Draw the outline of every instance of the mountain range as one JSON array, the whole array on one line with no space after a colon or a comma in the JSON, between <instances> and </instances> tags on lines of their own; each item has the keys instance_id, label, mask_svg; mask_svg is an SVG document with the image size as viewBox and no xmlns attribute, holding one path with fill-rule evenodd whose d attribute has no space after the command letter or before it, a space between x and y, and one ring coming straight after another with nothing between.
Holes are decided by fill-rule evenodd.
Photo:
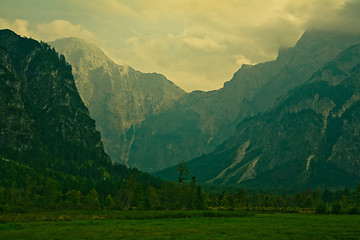
<instances>
[{"instance_id":1,"label":"mountain range","mask_svg":"<svg viewBox=\"0 0 360 240\"><path fill-rule=\"evenodd\" d=\"M63 53L74 68L74 76L81 96L97 123L98 129L102 132L105 148L113 160L122 162L131 167L136 167L143 171L154 172L176 164L182 161L188 161L199 156L213 152L217 147L232 136L236 130L238 124L245 118L264 112L278 104L278 98L307 81L311 75L343 50L358 42L360 35L311 30L304 33L294 47L280 49L276 60L251 66L245 64L236 72L231 80L225 83L223 88L209 92L197 91L186 93L167 80L164 76L157 74L147 74L136 71L129 67L116 65L99 49L95 46L73 38L59 40L51 43L59 52ZM153 76L148 79L144 76Z\"/></svg>"},{"instance_id":2,"label":"mountain range","mask_svg":"<svg viewBox=\"0 0 360 240\"><path fill-rule=\"evenodd\" d=\"M306 187L335 189L355 186L360 179L360 161L358 157L360 96L359 86L360 56L360 35L314 30L306 31L294 47L280 49L278 56L274 61L253 65L243 65L221 89L209 92L197 91L186 93L161 74L140 72L129 67L116 64L94 45L75 38L60 39L50 43L56 50L45 43L20 37L9 30L0 30L0 109L0 140L1 168L5 171L10 165L33 169L45 169L78 177L99 180L113 176L115 169L110 159L147 172L153 172L161 178L175 180L178 175L176 164L183 162L198 182L219 185L233 185L242 187L278 191L288 191ZM128 176L128 170L123 166L121 172ZM8 171L4 174L8 177L14 172Z\"/></svg>"},{"instance_id":3,"label":"mountain range","mask_svg":"<svg viewBox=\"0 0 360 240\"><path fill-rule=\"evenodd\" d=\"M203 154L207 154L215 150L217 146L233 135L238 124L245 118L267 110L276 104L278 98L290 90L304 83L312 74L342 51L359 41L359 35L345 34L312 30L305 32L301 38L294 47L280 50L276 60L251 66L244 65L236 72L231 80L225 83L223 88L216 91L206 92L196 91L186 95L174 107L161 112L146 119L139 128L135 137L131 154L132 161L142 162L142 170L152 171L176 164L181 161L188 161Z\"/></svg>"},{"instance_id":4,"label":"mountain range","mask_svg":"<svg viewBox=\"0 0 360 240\"><path fill-rule=\"evenodd\" d=\"M268 111L246 118L238 124L234 135L220 146L213 153L198 158L186 163L192 175L196 176L199 181L204 183L226 185L237 185L251 188L284 191L308 187L314 188L318 187L332 189L354 186L360 181L360 161L358 155L360 121L359 120L360 102L360 44L355 44L340 53L317 71L300 86L293 89L279 99L277 104ZM156 174L166 179L172 179L176 169L172 167Z\"/></svg>"}]
</instances>

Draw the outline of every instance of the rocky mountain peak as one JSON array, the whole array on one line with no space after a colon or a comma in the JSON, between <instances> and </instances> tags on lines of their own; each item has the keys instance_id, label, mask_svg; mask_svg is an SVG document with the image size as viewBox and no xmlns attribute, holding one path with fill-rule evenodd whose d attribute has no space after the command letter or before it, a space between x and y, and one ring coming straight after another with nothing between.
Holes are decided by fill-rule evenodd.
<instances>
[{"instance_id":1,"label":"rocky mountain peak","mask_svg":"<svg viewBox=\"0 0 360 240\"><path fill-rule=\"evenodd\" d=\"M128 160L136 129L149 115L157 113L161 109L170 107L174 102L183 97L186 93L169 80L163 75L155 73L144 73L137 71L130 67L118 65L111 60L97 47L82 40L71 38L57 40L51 43L57 50L65 55L67 60L72 64L75 81L81 97L90 111L90 115L97 121L97 127L101 131L106 150L111 156L114 161L122 162L126 163Z\"/></svg>"},{"instance_id":2,"label":"rocky mountain peak","mask_svg":"<svg viewBox=\"0 0 360 240\"><path fill-rule=\"evenodd\" d=\"M90 69L95 69L100 67L104 67L108 68L110 67L114 67L115 64L111 61L109 57L104 54L104 53L97 45L89 43L83 39L71 37L69 38L61 38L49 44L57 49L61 49L61 52L66 56L67 60L73 64L74 70L79 71L77 70L85 68ZM79 74L84 74L80 72Z\"/></svg>"}]
</instances>

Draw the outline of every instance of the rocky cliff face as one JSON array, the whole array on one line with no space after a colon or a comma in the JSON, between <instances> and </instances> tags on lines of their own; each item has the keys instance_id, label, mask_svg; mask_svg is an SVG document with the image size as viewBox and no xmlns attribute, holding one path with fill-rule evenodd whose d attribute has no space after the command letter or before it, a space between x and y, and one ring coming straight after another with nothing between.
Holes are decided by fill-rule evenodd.
<instances>
[{"instance_id":1,"label":"rocky cliff face","mask_svg":"<svg viewBox=\"0 0 360 240\"><path fill-rule=\"evenodd\" d=\"M95 121L89 117L89 113L78 93L72 74L70 65L66 63L64 58L48 45L31 39L22 38L9 30L0 30L0 149L1 159L9 159L25 165L35 167L50 168L56 170L65 170L71 174L100 179L104 177L106 167L111 165L110 159L103 150L100 134L95 128Z\"/></svg>"},{"instance_id":2,"label":"rocky cliff face","mask_svg":"<svg viewBox=\"0 0 360 240\"><path fill-rule=\"evenodd\" d=\"M272 109L268 111L243 120L237 127L236 134L223 144L213 153L188 162L187 165L200 182L218 184L233 184L260 189L280 190L291 190L308 187L317 187L337 189L343 187L353 187L360 180L359 147L360 109L360 45L356 44L343 51L313 74L309 79L303 80L304 84L292 90L287 94L281 97ZM159 173L159 176L169 178L176 173L174 167Z\"/></svg>"},{"instance_id":3,"label":"rocky cliff face","mask_svg":"<svg viewBox=\"0 0 360 240\"><path fill-rule=\"evenodd\" d=\"M206 92L196 91L189 94L172 107L150 116L136 129L136 133L130 153L128 164L132 166L137 166L146 171L155 171L176 164L181 161L186 161L204 154L214 151L216 147L231 136L234 132L238 123L245 118L267 110L276 104L278 98L290 90L304 83L315 71L342 51L359 40L359 36L338 34L329 32L307 31L293 48L281 49L276 60L252 66L243 65L231 80L225 83L223 88L216 91Z\"/></svg>"},{"instance_id":4,"label":"rocky cliff face","mask_svg":"<svg viewBox=\"0 0 360 240\"><path fill-rule=\"evenodd\" d=\"M112 61L97 47L82 40L74 38L66 38L50 43L53 46L60 52L64 54L72 66L76 84L79 90L80 95L84 101L85 105L89 108L91 116L96 120L98 129L102 134L103 139L106 151L111 156L113 161L123 162L131 166L139 166L136 161L130 159L129 155L133 146L133 142L139 128L144 120L149 116L158 114L162 110L171 107L176 101L184 96L186 93L164 77L163 75L154 73L143 73L135 70L130 67L117 65Z\"/></svg>"}]
</instances>

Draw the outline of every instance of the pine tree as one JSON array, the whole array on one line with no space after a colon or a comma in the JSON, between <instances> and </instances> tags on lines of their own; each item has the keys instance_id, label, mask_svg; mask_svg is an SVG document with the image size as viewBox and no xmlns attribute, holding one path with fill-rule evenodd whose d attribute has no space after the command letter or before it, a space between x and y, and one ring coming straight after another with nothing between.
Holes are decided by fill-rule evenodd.
<instances>
[{"instance_id":1,"label":"pine tree","mask_svg":"<svg viewBox=\"0 0 360 240\"><path fill-rule=\"evenodd\" d=\"M189 171L186 167L184 162L182 161L178 164L177 169L179 173L178 181L180 185L186 180L187 180L187 177L189 173Z\"/></svg>"}]
</instances>

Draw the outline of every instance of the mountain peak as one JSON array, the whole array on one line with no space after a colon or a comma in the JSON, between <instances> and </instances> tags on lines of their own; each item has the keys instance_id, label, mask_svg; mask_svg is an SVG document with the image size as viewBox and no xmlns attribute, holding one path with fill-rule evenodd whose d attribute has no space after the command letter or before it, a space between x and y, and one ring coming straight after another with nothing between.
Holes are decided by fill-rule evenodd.
<instances>
[{"instance_id":1,"label":"mountain peak","mask_svg":"<svg viewBox=\"0 0 360 240\"><path fill-rule=\"evenodd\" d=\"M5 35L12 36L10 35L14 36L17 36L17 34L13 31L9 29L2 29L1 28L0 33L1 36Z\"/></svg>"},{"instance_id":2,"label":"mountain peak","mask_svg":"<svg viewBox=\"0 0 360 240\"><path fill-rule=\"evenodd\" d=\"M98 127L102 134L105 147L107 152L111 156L113 160L126 162L129 157L129 151L131 148L136 127L142 123L145 118L161 109L170 105L175 101L185 95L185 92L170 81L163 74L153 73L144 73L135 70L130 67L118 65L111 61L100 48L81 39L73 38L63 38L50 43L56 49L63 54L73 67L73 71L77 87L85 105L89 108L91 116L97 121Z\"/></svg>"},{"instance_id":3,"label":"mountain peak","mask_svg":"<svg viewBox=\"0 0 360 240\"><path fill-rule=\"evenodd\" d=\"M85 51L94 52L95 52L98 54L103 51L98 47L98 46L85 40L81 38L73 37L68 37L64 38L61 38L49 43L51 45L57 46L62 48L81 49Z\"/></svg>"},{"instance_id":4,"label":"mountain peak","mask_svg":"<svg viewBox=\"0 0 360 240\"><path fill-rule=\"evenodd\" d=\"M87 63L92 63L89 66L97 67L105 63L110 64L115 64L111 59L107 57L101 49L97 46L82 39L73 37L69 37L67 38L62 38L55 41L48 43L53 47L64 54L70 62L77 62L81 59L88 59Z\"/></svg>"},{"instance_id":5,"label":"mountain peak","mask_svg":"<svg viewBox=\"0 0 360 240\"><path fill-rule=\"evenodd\" d=\"M4 46L6 46L14 43L15 42L19 41L23 39L29 40L27 42L28 45L32 40L32 44L38 44L38 42L34 40L25 38L22 38L13 31L9 29L4 29L0 30L0 44Z\"/></svg>"}]
</instances>

